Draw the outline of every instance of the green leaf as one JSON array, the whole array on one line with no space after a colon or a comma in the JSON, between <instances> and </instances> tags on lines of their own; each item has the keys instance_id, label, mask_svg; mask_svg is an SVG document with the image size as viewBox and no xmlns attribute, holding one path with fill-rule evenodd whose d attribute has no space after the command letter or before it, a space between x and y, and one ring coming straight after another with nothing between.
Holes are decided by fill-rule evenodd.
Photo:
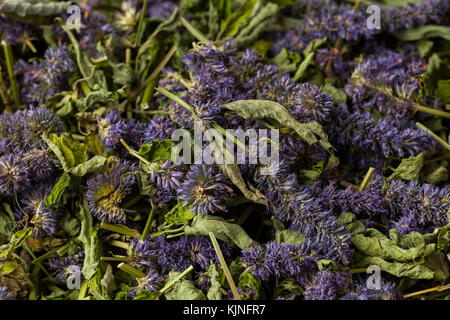
<instances>
[{"instance_id":1,"label":"green leaf","mask_svg":"<svg viewBox=\"0 0 450 320\"><path fill-rule=\"evenodd\" d=\"M245 181L239 168L236 164L225 164L220 166L223 172L230 178L233 183L243 194L245 198L250 200L256 203L261 204L267 206L269 203L268 199L258 190Z\"/></svg>"},{"instance_id":2,"label":"green leaf","mask_svg":"<svg viewBox=\"0 0 450 320\"><path fill-rule=\"evenodd\" d=\"M223 218L215 216L205 215L198 215L194 217L194 218L190 226L186 226L184 230L187 235L201 235L208 236L211 231L217 238L223 241L233 243L241 249L248 249L251 243L258 244L249 237L243 228L236 224L226 222Z\"/></svg>"},{"instance_id":3,"label":"green leaf","mask_svg":"<svg viewBox=\"0 0 450 320\"><path fill-rule=\"evenodd\" d=\"M238 113L241 116L246 119L271 119L277 121L282 125L292 129L305 141L310 144L320 143L325 149L330 150L331 148L327 140L327 136L323 131L321 125L316 122L301 123L294 119L283 106L275 102L267 100L241 100L222 105L222 108Z\"/></svg>"},{"instance_id":4,"label":"green leaf","mask_svg":"<svg viewBox=\"0 0 450 320\"><path fill-rule=\"evenodd\" d=\"M257 1L255 0L246 0L239 8L230 15L227 19L223 21L219 34L217 38L219 40L227 38L236 35L239 29L240 25L247 21L254 9Z\"/></svg>"},{"instance_id":5,"label":"green leaf","mask_svg":"<svg viewBox=\"0 0 450 320\"><path fill-rule=\"evenodd\" d=\"M284 231L279 232L280 236L280 241L284 243L298 245L304 242L305 238L305 236L304 234L297 231L286 230L282 230Z\"/></svg>"},{"instance_id":6,"label":"green leaf","mask_svg":"<svg viewBox=\"0 0 450 320\"><path fill-rule=\"evenodd\" d=\"M425 153L423 152L418 155L414 157L410 157L402 160L400 164L391 175L387 180L389 181L395 179L400 179L418 182L419 178L419 174L423 166L425 157Z\"/></svg>"},{"instance_id":7,"label":"green leaf","mask_svg":"<svg viewBox=\"0 0 450 320\"><path fill-rule=\"evenodd\" d=\"M395 260L401 262L414 261L424 257L435 251L435 244L426 244L422 235L417 232L412 232L408 235L401 237L396 229L391 229L390 232L391 239L388 238L376 229L368 228L364 234L357 234L353 236L352 241L353 245L360 251L370 256L374 256L389 260ZM403 247L398 243L402 241ZM407 247L403 246L407 244Z\"/></svg>"},{"instance_id":8,"label":"green leaf","mask_svg":"<svg viewBox=\"0 0 450 320\"><path fill-rule=\"evenodd\" d=\"M196 288L193 282L189 280L182 279L182 280L177 281L169 291L165 293L166 300L206 300L204 293L200 289ZM169 283L174 280L179 273L177 272L170 272L167 281Z\"/></svg>"},{"instance_id":9,"label":"green leaf","mask_svg":"<svg viewBox=\"0 0 450 320\"><path fill-rule=\"evenodd\" d=\"M379 266L381 270L397 277L408 277L414 279L434 279L434 272L428 268L424 266L411 263L389 262L379 257L374 257L366 256L358 259L357 267L366 267L371 265L375 265Z\"/></svg>"},{"instance_id":10,"label":"green leaf","mask_svg":"<svg viewBox=\"0 0 450 320\"><path fill-rule=\"evenodd\" d=\"M0 245L3 245L8 239L13 229L13 223L10 217L6 214L0 211Z\"/></svg>"},{"instance_id":11,"label":"green leaf","mask_svg":"<svg viewBox=\"0 0 450 320\"><path fill-rule=\"evenodd\" d=\"M307 67L313 62L314 54L314 52L310 52L312 53L307 54L305 58L301 63L298 68L293 78L291 79L295 82L299 81L300 80L304 77Z\"/></svg>"},{"instance_id":12,"label":"green leaf","mask_svg":"<svg viewBox=\"0 0 450 320\"><path fill-rule=\"evenodd\" d=\"M49 196L45 199L45 203L46 207L50 207L54 205L59 203L65 191L70 185L70 177L67 173L63 173L62 175L52 189L52 190Z\"/></svg>"},{"instance_id":13,"label":"green leaf","mask_svg":"<svg viewBox=\"0 0 450 320\"><path fill-rule=\"evenodd\" d=\"M85 144L79 143L68 138L67 136L63 135L59 137L55 134L53 134L49 137L43 134L43 139L49 147L55 154L63 167L64 171L68 172L70 169L87 160L87 149Z\"/></svg>"},{"instance_id":14,"label":"green leaf","mask_svg":"<svg viewBox=\"0 0 450 320\"><path fill-rule=\"evenodd\" d=\"M217 270L217 266L213 263L211 263L206 272L206 274L210 279L211 285L209 289L208 288L207 296L208 300L221 300L222 298L222 294L220 290L221 288L219 272Z\"/></svg>"},{"instance_id":15,"label":"green leaf","mask_svg":"<svg viewBox=\"0 0 450 320\"><path fill-rule=\"evenodd\" d=\"M278 10L278 5L272 3L268 3L263 6L261 5L256 5L255 8L256 13L251 17L250 17L248 22L244 25L234 37L233 42L238 46L244 46L257 40L258 36L262 33L272 17L275 15ZM264 1L259 1L260 4Z\"/></svg>"},{"instance_id":16,"label":"green leaf","mask_svg":"<svg viewBox=\"0 0 450 320\"><path fill-rule=\"evenodd\" d=\"M113 77L114 83L129 87L136 81L136 75L133 69L128 66L127 64L116 61L114 55L110 53L102 43L97 43L97 51L102 52L107 58L107 62L111 67L113 71Z\"/></svg>"},{"instance_id":17,"label":"green leaf","mask_svg":"<svg viewBox=\"0 0 450 320\"><path fill-rule=\"evenodd\" d=\"M450 79L446 80L438 80L437 85L437 87L435 91L435 96L439 97L444 104L446 104L450 103Z\"/></svg>"},{"instance_id":18,"label":"green leaf","mask_svg":"<svg viewBox=\"0 0 450 320\"><path fill-rule=\"evenodd\" d=\"M195 215L189 210L191 209L187 207L183 207L183 206L179 200L177 205L178 206L176 206L166 214L164 215L164 219L168 224L182 225L193 219Z\"/></svg>"},{"instance_id":19,"label":"green leaf","mask_svg":"<svg viewBox=\"0 0 450 320\"><path fill-rule=\"evenodd\" d=\"M323 87L321 91L325 92L329 95L334 98L336 102L345 104L347 100L348 96L345 90L336 88L330 83L328 82L326 82Z\"/></svg>"},{"instance_id":20,"label":"green leaf","mask_svg":"<svg viewBox=\"0 0 450 320\"><path fill-rule=\"evenodd\" d=\"M77 99L75 104L78 110L85 112L92 110L94 111L98 111L100 105L112 106L117 105L120 97L121 97L121 91L112 92L108 90L104 89L100 89L90 92L84 99ZM97 112L95 115L102 115Z\"/></svg>"},{"instance_id":21,"label":"green leaf","mask_svg":"<svg viewBox=\"0 0 450 320\"><path fill-rule=\"evenodd\" d=\"M103 167L106 164L107 158L102 156L97 155L92 158L80 164L73 168L71 168L68 172L76 176L81 176L79 177L86 175L87 173L91 173L96 171Z\"/></svg>"},{"instance_id":22,"label":"green leaf","mask_svg":"<svg viewBox=\"0 0 450 320\"><path fill-rule=\"evenodd\" d=\"M318 38L311 41L307 47L303 52L303 55L307 56L308 55L316 51L316 49L325 43L326 43L327 39L327 37L323 37L325 38Z\"/></svg>"},{"instance_id":23,"label":"green leaf","mask_svg":"<svg viewBox=\"0 0 450 320\"><path fill-rule=\"evenodd\" d=\"M93 219L88 207L87 202L84 198L83 204L80 205L77 215L81 222L81 230L78 238L84 245L84 253L85 255L82 272L86 279L89 280L93 279L90 283L90 287L102 288L100 282L103 274L102 269L103 265L100 260L102 253L101 243L97 236L98 227L94 228L93 225Z\"/></svg>"},{"instance_id":24,"label":"green leaf","mask_svg":"<svg viewBox=\"0 0 450 320\"><path fill-rule=\"evenodd\" d=\"M434 42L430 40L422 40L424 39L417 41L416 44L418 50L421 58L424 58L429 52L433 46L434 44Z\"/></svg>"},{"instance_id":25,"label":"green leaf","mask_svg":"<svg viewBox=\"0 0 450 320\"><path fill-rule=\"evenodd\" d=\"M253 299L256 300L263 298L260 296L262 295L261 291L261 284L259 280L252 274L249 272L244 272L240 275L239 280L238 287L245 290L246 289L250 289L254 290L254 294Z\"/></svg>"},{"instance_id":26,"label":"green leaf","mask_svg":"<svg viewBox=\"0 0 450 320\"><path fill-rule=\"evenodd\" d=\"M333 271L337 271L339 270L339 266L338 265L335 261L325 259L321 259L317 261L317 265L320 271L325 270Z\"/></svg>"},{"instance_id":27,"label":"green leaf","mask_svg":"<svg viewBox=\"0 0 450 320\"><path fill-rule=\"evenodd\" d=\"M448 169L447 171L446 167L440 166L435 170L434 170L426 175L424 178L424 182L428 183L429 184L437 184L441 182L444 182L448 180Z\"/></svg>"},{"instance_id":28,"label":"green leaf","mask_svg":"<svg viewBox=\"0 0 450 320\"><path fill-rule=\"evenodd\" d=\"M0 0L0 12L7 13L14 13L20 16L32 15L37 16L55 16L60 14L66 10L71 4L71 1L52 2L44 0Z\"/></svg>"},{"instance_id":29,"label":"green leaf","mask_svg":"<svg viewBox=\"0 0 450 320\"><path fill-rule=\"evenodd\" d=\"M113 298L113 294L116 290L115 279L112 266L109 264L107 264L105 273L101 281L102 290L105 294L107 298L107 299L111 299L112 296Z\"/></svg>"},{"instance_id":30,"label":"green leaf","mask_svg":"<svg viewBox=\"0 0 450 320\"><path fill-rule=\"evenodd\" d=\"M17 232L13 234L11 238L9 243L2 246L0 248L0 260L2 260L1 258L10 257L13 253L16 248L20 247L25 240L32 234L33 228L28 228L26 229L17 231Z\"/></svg>"},{"instance_id":31,"label":"green leaf","mask_svg":"<svg viewBox=\"0 0 450 320\"><path fill-rule=\"evenodd\" d=\"M155 162L161 160L171 160L171 155L173 146L173 142L169 139L165 139L162 141L156 140L152 140L150 145L145 141L139 150L138 153L142 156L147 160L151 162Z\"/></svg>"},{"instance_id":32,"label":"green leaf","mask_svg":"<svg viewBox=\"0 0 450 320\"><path fill-rule=\"evenodd\" d=\"M96 70L95 65L91 61L87 53L82 50L76 38L61 19L60 20L62 29L66 32L72 44L73 48L75 52L77 64L80 71L83 77L87 82L90 88L95 90L96 88L101 89L99 88L107 89L107 83L106 78L104 72L100 70Z\"/></svg>"},{"instance_id":33,"label":"green leaf","mask_svg":"<svg viewBox=\"0 0 450 320\"><path fill-rule=\"evenodd\" d=\"M423 39L434 38L440 37L446 40L450 40L450 26L432 25L426 25L415 28L411 29L407 29L393 33L399 40L406 41L414 41Z\"/></svg>"},{"instance_id":34,"label":"green leaf","mask_svg":"<svg viewBox=\"0 0 450 320\"><path fill-rule=\"evenodd\" d=\"M283 48L278 55L273 58L272 60L277 66L281 71L290 72L294 71L297 69L296 64L297 66L297 62L292 59L294 54L298 56L299 59L301 59L300 55L297 53L291 53L285 48Z\"/></svg>"},{"instance_id":35,"label":"green leaf","mask_svg":"<svg viewBox=\"0 0 450 320\"><path fill-rule=\"evenodd\" d=\"M146 290L138 290L133 300L157 300L159 296L159 293L157 292L150 292ZM125 300L127 299L122 299Z\"/></svg>"}]
</instances>

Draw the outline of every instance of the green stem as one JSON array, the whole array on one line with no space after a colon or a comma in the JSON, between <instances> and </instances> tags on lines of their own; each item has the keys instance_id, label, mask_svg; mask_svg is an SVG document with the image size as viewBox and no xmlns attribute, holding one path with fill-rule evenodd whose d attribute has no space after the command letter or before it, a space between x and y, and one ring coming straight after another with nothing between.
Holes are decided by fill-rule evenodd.
<instances>
[{"instance_id":1,"label":"green stem","mask_svg":"<svg viewBox=\"0 0 450 320\"><path fill-rule=\"evenodd\" d=\"M40 268L38 265L34 265L33 268L31 275L32 283L33 281L33 286L30 290L28 297L28 300L37 300L38 292L39 280Z\"/></svg>"},{"instance_id":2,"label":"green stem","mask_svg":"<svg viewBox=\"0 0 450 320\"><path fill-rule=\"evenodd\" d=\"M144 240L146 239L150 231L151 225L152 220L154 216L155 208L153 205L152 201L151 203L151 209L145 226L141 236L141 239Z\"/></svg>"},{"instance_id":3,"label":"green stem","mask_svg":"<svg viewBox=\"0 0 450 320\"><path fill-rule=\"evenodd\" d=\"M124 258L116 257L101 257L100 260L103 261L121 262L126 262L130 261L130 257L122 257Z\"/></svg>"},{"instance_id":4,"label":"green stem","mask_svg":"<svg viewBox=\"0 0 450 320\"><path fill-rule=\"evenodd\" d=\"M108 242L108 244L113 246L127 250L128 250L129 246L126 242L124 242L116 240L112 240Z\"/></svg>"},{"instance_id":5,"label":"green stem","mask_svg":"<svg viewBox=\"0 0 450 320\"><path fill-rule=\"evenodd\" d=\"M426 131L427 132L438 142L446 149L450 151L450 145L445 141L428 128L426 127L422 124L418 122L416 122L416 126L422 130Z\"/></svg>"},{"instance_id":6,"label":"green stem","mask_svg":"<svg viewBox=\"0 0 450 320\"><path fill-rule=\"evenodd\" d=\"M24 243L23 242L23 247L26 249L33 259L34 260L38 259L36 257L30 248ZM47 275L45 276L50 276L50 274L43 266L40 262L37 262L36 265Z\"/></svg>"},{"instance_id":7,"label":"green stem","mask_svg":"<svg viewBox=\"0 0 450 320\"><path fill-rule=\"evenodd\" d=\"M40 256L32 261L32 264L36 264L37 263L50 258L56 255L58 252L62 247L58 248L55 248Z\"/></svg>"},{"instance_id":8,"label":"green stem","mask_svg":"<svg viewBox=\"0 0 450 320\"><path fill-rule=\"evenodd\" d=\"M232 135L227 131L217 124L218 123L213 122L212 125L213 127L224 135L230 140L232 141L241 148L241 149L245 151L246 149L245 144L244 144L235 137Z\"/></svg>"},{"instance_id":9,"label":"green stem","mask_svg":"<svg viewBox=\"0 0 450 320\"><path fill-rule=\"evenodd\" d=\"M120 141L128 151L130 154L131 155L137 158L143 162L148 165L152 164L151 163L140 155L138 152L133 149L122 139Z\"/></svg>"},{"instance_id":10,"label":"green stem","mask_svg":"<svg viewBox=\"0 0 450 320\"><path fill-rule=\"evenodd\" d=\"M208 43L210 40L198 30L183 17L180 18L180 19L182 23L195 38L200 41L206 43Z\"/></svg>"},{"instance_id":11,"label":"green stem","mask_svg":"<svg viewBox=\"0 0 450 320\"><path fill-rule=\"evenodd\" d=\"M132 53L130 48L126 48L126 60L125 62L128 67L131 67L131 59Z\"/></svg>"},{"instance_id":12,"label":"green stem","mask_svg":"<svg viewBox=\"0 0 450 320\"><path fill-rule=\"evenodd\" d=\"M423 290L411 293L403 296L405 298L409 298L414 296L421 295L427 293L434 292L438 291L437 292L448 290L450 289L450 284L448 284L444 286L439 286Z\"/></svg>"},{"instance_id":13,"label":"green stem","mask_svg":"<svg viewBox=\"0 0 450 320\"><path fill-rule=\"evenodd\" d=\"M127 227L122 225L112 224L104 222L103 223L102 221L101 226L102 229L118 233L126 236L135 237L139 236L139 233L136 231L138 230L131 229Z\"/></svg>"},{"instance_id":14,"label":"green stem","mask_svg":"<svg viewBox=\"0 0 450 320\"><path fill-rule=\"evenodd\" d=\"M446 118L450 118L450 113L445 111L437 110L432 108L426 107L416 103L413 103L412 106L415 110L434 115ZM369 88L380 92L384 94L398 103L401 104L409 101L402 99L399 98L395 96L390 92L389 92L382 87L371 83L367 81L365 81L364 85Z\"/></svg>"},{"instance_id":15,"label":"green stem","mask_svg":"<svg viewBox=\"0 0 450 320\"><path fill-rule=\"evenodd\" d=\"M192 113L196 119L203 123L201 119L197 114L193 108L193 107L188 104L176 95L161 87L158 87L158 91L170 99L176 102ZM238 140L232 135L216 123L214 122L213 121L212 125L215 129L219 131L229 139L244 150L246 150L245 146L242 142Z\"/></svg>"},{"instance_id":16,"label":"green stem","mask_svg":"<svg viewBox=\"0 0 450 320\"><path fill-rule=\"evenodd\" d=\"M70 243L67 243L67 244L61 247L57 250L57 254L60 256L64 256L68 251L70 246Z\"/></svg>"},{"instance_id":17,"label":"green stem","mask_svg":"<svg viewBox=\"0 0 450 320\"><path fill-rule=\"evenodd\" d=\"M158 76L162 70L167 64L170 60L176 51L177 47L176 45L173 45L169 51L160 63L153 71L150 75L142 84L137 91L132 94L132 98L134 99L143 89L144 91L144 95L143 93L142 101L145 105L149 100L153 93L153 87L152 83Z\"/></svg>"},{"instance_id":18,"label":"green stem","mask_svg":"<svg viewBox=\"0 0 450 320\"><path fill-rule=\"evenodd\" d=\"M375 171L375 168L371 167L370 167L363 180L359 188L359 191L363 191L367 186L369 183L372 176Z\"/></svg>"},{"instance_id":19,"label":"green stem","mask_svg":"<svg viewBox=\"0 0 450 320\"><path fill-rule=\"evenodd\" d=\"M129 208L135 204L139 201L144 197L142 194L140 194L126 202L123 206L123 208L127 209L128 208Z\"/></svg>"},{"instance_id":20,"label":"green stem","mask_svg":"<svg viewBox=\"0 0 450 320\"><path fill-rule=\"evenodd\" d=\"M166 237L168 239L178 237L186 234L184 233L186 232L179 232L181 233L173 234L172 234Z\"/></svg>"},{"instance_id":21,"label":"green stem","mask_svg":"<svg viewBox=\"0 0 450 320\"><path fill-rule=\"evenodd\" d=\"M141 35L142 31L143 24L146 11L148 2L148 0L144 0L143 6L140 17L136 34L136 43L138 47L140 44Z\"/></svg>"},{"instance_id":22,"label":"green stem","mask_svg":"<svg viewBox=\"0 0 450 320\"><path fill-rule=\"evenodd\" d=\"M90 88L85 80L84 80L80 82L80 85L82 90L86 96L90 93L91 93L91 89Z\"/></svg>"},{"instance_id":23,"label":"green stem","mask_svg":"<svg viewBox=\"0 0 450 320\"><path fill-rule=\"evenodd\" d=\"M135 268L129 265L124 263L120 263L118 266L118 268L134 277L135 278L141 278L146 277L146 274Z\"/></svg>"},{"instance_id":24,"label":"green stem","mask_svg":"<svg viewBox=\"0 0 450 320\"><path fill-rule=\"evenodd\" d=\"M84 300L85 297L87 293L89 281L87 280L85 280L82 284L79 292L78 299L79 300Z\"/></svg>"},{"instance_id":25,"label":"green stem","mask_svg":"<svg viewBox=\"0 0 450 320\"><path fill-rule=\"evenodd\" d=\"M164 286L159 292L162 294L171 288L176 282L180 280L184 277L194 269L195 268L191 265L185 270L177 276L176 276L174 280Z\"/></svg>"},{"instance_id":26,"label":"green stem","mask_svg":"<svg viewBox=\"0 0 450 320\"><path fill-rule=\"evenodd\" d=\"M240 296L237 290L237 288L232 277L224 258L221 251L218 243L214 234L215 233L209 232L209 235L213 244L215 251L225 275L232 292L235 300L240 300Z\"/></svg>"},{"instance_id":27,"label":"green stem","mask_svg":"<svg viewBox=\"0 0 450 320\"><path fill-rule=\"evenodd\" d=\"M367 272L367 268L357 268L355 269L354 269L349 270L353 273L365 273Z\"/></svg>"},{"instance_id":28,"label":"green stem","mask_svg":"<svg viewBox=\"0 0 450 320\"><path fill-rule=\"evenodd\" d=\"M3 46L6 62L7 70L10 81L12 91L15 105L17 106L21 105L20 94L16 79L14 72L14 59L11 46L8 44L4 43Z\"/></svg>"}]
</instances>

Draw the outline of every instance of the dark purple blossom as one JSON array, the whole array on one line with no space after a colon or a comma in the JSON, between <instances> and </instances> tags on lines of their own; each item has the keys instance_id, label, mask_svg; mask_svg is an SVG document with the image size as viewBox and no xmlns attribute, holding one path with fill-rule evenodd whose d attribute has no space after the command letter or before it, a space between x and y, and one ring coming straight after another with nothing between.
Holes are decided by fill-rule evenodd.
<instances>
[{"instance_id":1,"label":"dark purple blossom","mask_svg":"<svg viewBox=\"0 0 450 320\"><path fill-rule=\"evenodd\" d=\"M126 160L119 160L112 165L106 172L97 174L87 182L88 190L86 195L89 207L94 216L103 221L115 223L125 223L128 209L122 207L124 200L131 192L135 186L136 180L134 173L137 169L135 165Z\"/></svg>"},{"instance_id":2,"label":"dark purple blossom","mask_svg":"<svg viewBox=\"0 0 450 320\"><path fill-rule=\"evenodd\" d=\"M14 294L11 292L9 290L6 286L0 286L0 300L14 300Z\"/></svg>"},{"instance_id":3,"label":"dark purple blossom","mask_svg":"<svg viewBox=\"0 0 450 320\"><path fill-rule=\"evenodd\" d=\"M190 210L195 214L209 214L214 213L217 211L226 211L226 209L223 205L223 201L227 200L233 192L231 187L228 184L228 179L214 167L203 165L193 165L190 170L186 173L186 178L178 192L178 197L182 200L185 207L190 207Z\"/></svg>"},{"instance_id":4,"label":"dark purple blossom","mask_svg":"<svg viewBox=\"0 0 450 320\"><path fill-rule=\"evenodd\" d=\"M71 257L53 258L49 259L48 262L49 270L55 273L55 278L61 281L65 281L72 275L74 271L80 271L80 274L83 280L85 278L81 272L83 268L84 258L84 252L79 252ZM75 269L78 268L78 270Z\"/></svg>"},{"instance_id":5,"label":"dark purple blossom","mask_svg":"<svg viewBox=\"0 0 450 320\"><path fill-rule=\"evenodd\" d=\"M26 165L22 160L20 156L11 154L0 157L0 195L12 196L23 190L28 186L29 180L28 175L28 171Z\"/></svg>"}]
</instances>

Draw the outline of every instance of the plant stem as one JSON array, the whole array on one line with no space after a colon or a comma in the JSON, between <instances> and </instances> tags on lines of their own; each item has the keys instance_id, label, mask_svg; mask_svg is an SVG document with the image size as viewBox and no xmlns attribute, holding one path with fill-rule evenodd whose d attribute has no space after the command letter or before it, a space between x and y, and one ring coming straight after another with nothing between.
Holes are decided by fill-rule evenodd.
<instances>
[{"instance_id":1,"label":"plant stem","mask_svg":"<svg viewBox=\"0 0 450 320\"><path fill-rule=\"evenodd\" d=\"M150 231L151 223L154 215L155 209L152 202L151 203L151 209L145 226L141 236L141 239L144 240L146 239Z\"/></svg>"},{"instance_id":2,"label":"plant stem","mask_svg":"<svg viewBox=\"0 0 450 320\"><path fill-rule=\"evenodd\" d=\"M135 204L144 197L142 194L140 194L126 202L123 206L123 208L127 209L128 208L129 208Z\"/></svg>"},{"instance_id":3,"label":"plant stem","mask_svg":"<svg viewBox=\"0 0 450 320\"><path fill-rule=\"evenodd\" d=\"M174 94L159 86L157 90L170 99L176 102L192 113L196 119L200 121L203 125L204 123L201 118L200 118L192 107L180 98ZM235 137L228 132L216 123L214 122L213 121L212 125L215 129L219 131L229 139L244 150L246 150L245 145Z\"/></svg>"},{"instance_id":4,"label":"plant stem","mask_svg":"<svg viewBox=\"0 0 450 320\"><path fill-rule=\"evenodd\" d=\"M159 290L160 294L162 294L171 288L176 282L180 280L184 277L194 269L194 268L192 265L190 266L176 277L174 280L164 286L160 291Z\"/></svg>"},{"instance_id":5,"label":"plant stem","mask_svg":"<svg viewBox=\"0 0 450 320\"><path fill-rule=\"evenodd\" d=\"M140 17L136 34L136 42L137 46L139 46L141 41L140 42L142 30L145 15L147 8L148 0L144 0L143 6Z\"/></svg>"},{"instance_id":6,"label":"plant stem","mask_svg":"<svg viewBox=\"0 0 450 320\"><path fill-rule=\"evenodd\" d=\"M133 149L122 139L120 141L128 151L131 155L137 158L146 164L148 165L152 164L150 162L141 156L138 152Z\"/></svg>"},{"instance_id":7,"label":"plant stem","mask_svg":"<svg viewBox=\"0 0 450 320\"><path fill-rule=\"evenodd\" d=\"M81 286L78 297L78 300L84 300L85 297L87 292L88 288L89 281L88 280L84 280L84 281Z\"/></svg>"},{"instance_id":8,"label":"plant stem","mask_svg":"<svg viewBox=\"0 0 450 320\"><path fill-rule=\"evenodd\" d=\"M14 59L11 46L8 44L4 43L3 46L6 62L7 70L11 86L11 88L13 95L15 105L18 106L21 104L19 88L18 87L16 79L14 72Z\"/></svg>"},{"instance_id":9,"label":"plant stem","mask_svg":"<svg viewBox=\"0 0 450 320\"><path fill-rule=\"evenodd\" d=\"M209 235L213 244L215 251L225 275L232 292L235 300L240 300L240 296L238 292L235 284L227 265L221 251L218 243L214 234L215 233L209 232Z\"/></svg>"},{"instance_id":10,"label":"plant stem","mask_svg":"<svg viewBox=\"0 0 450 320\"><path fill-rule=\"evenodd\" d=\"M185 232L181 232L179 233L175 234L171 234L165 238L168 238L166 239L174 238L180 236L185 235Z\"/></svg>"},{"instance_id":11,"label":"plant stem","mask_svg":"<svg viewBox=\"0 0 450 320\"><path fill-rule=\"evenodd\" d=\"M145 274L139 270L129 265L124 263L120 263L118 266L118 268L136 278L141 278L146 277L146 274Z\"/></svg>"},{"instance_id":12,"label":"plant stem","mask_svg":"<svg viewBox=\"0 0 450 320\"><path fill-rule=\"evenodd\" d=\"M112 240L108 242L108 244L113 246L127 250L128 250L129 246L127 243L120 241L116 240Z\"/></svg>"},{"instance_id":13,"label":"plant stem","mask_svg":"<svg viewBox=\"0 0 450 320\"><path fill-rule=\"evenodd\" d=\"M210 40L198 30L183 17L180 18L180 19L182 23L195 38L200 41L206 43L208 43Z\"/></svg>"},{"instance_id":14,"label":"plant stem","mask_svg":"<svg viewBox=\"0 0 450 320\"><path fill-rule=\"evenodd\" d=\"M101 257L100 260L103 261L111 261L122 262L126 262L130 261L130 257L122 257L124 258L116 257Z\"/></svg>"},{"instance_id":15,"label":"plant stem","mask_svg":"<svg viewBox=\"0 0 450 320\"><path fill-rule=\"evenodd\" d=\"M140 92L145 89L144 95L142 99L142 102L147 103L152 94L153 88L153 86L150 86L151 84L157 77L170 60L175 52L176 52L177 46L173 45L167 54L160 63L153 71L150 75L141 85L137 91L132 93L131 98L135 99Z\"/></svg>"},{"instance_id":16,"label":"plant stem","mask_svg":"<svg viewBox=\"0 0 450 320\"><path fill-rule=\"evenodd\" d=\"M355 269L354 269L349 270L353 273L365 273L367 272L367 268L357 268Z\"/></svg>"},{"instance_id":17,"label":"plant stem","mask_svg":"<svg viewBox=\"0 0 450 320\"><path fill-rule=\"evenodd\" d=\"M30 248L24 243L23 242L23 247L26 249L33 259L34 260L38 259L36 257ZM50 274L43 266L40 262L37 262L36 265L47 275L45 276L50 276Z\"/></svg>"},{"instance_id":18,"label":"plant stem","mask_svg":"<svg viewBox=\"0 0 450 320\"><path fill-rule=\"evenodd\" d=\"M101 228L106 230L118 233L124 235L132 237L136 237L140 235L139 234L137 230L131 229L127 227L122 225L112 224L104 222L101 223Z\"/></svg>"},{"instance_id":19,"label":"plant stem","mask_svg":"<svg viewBox=\"0 0 450 320\"><path fill-rule=\"evenodd\" d=\"M68 252L70 245L70 243L68 243L66 244L58 249L57 248L57 253L59 256L63 256L64 255Z\"/></svg>"},{"instance_id":20,"label":"plant stem","mask_svg":"<svg viewBox=\"0 0 450 320\"><path fill-rule=\"evenodd\" d=\"M55 248L40 256L32 261L32 264L35 264L42 261L50 258L56 255L57 253L62 247L58 248Z\"/></svg>"},{"instance_id":21,"label":"plant stem","mask_svg":"<svg viewBox=\"0 0 450 320\"><path fill-rule=\"evenodd\" d=\"M369 183L372 176L375 171L375 168L371 167L370 167L363 180L359 188L359 191L363 191L367 186Z\"/></svg>"},{"instance_id":22,"label":"plant stem","mask_svg":"<svg viewBox=\"0 0 450 320\"><path fill-rule=\"evenodd\" d=\"M446 118L450 118L450 113L445 111L437 110L432 108L426 107L416 103L412 103L412 106L415 110L434 115ZM398 103L401 104L409 101L402 99L399 98L395 96L390 92L389 92L382 87L380 86L375 85L367 81L365 81L364 85L369 88L375 90L384 94Z\"/></svg>"},{"instance_id":23,"label":"plant stem","mask_svg":"<svg viewBox=\"0 0 450 320\"><path fill-rule=\"evenodd\" d=\"M419 295L432 292L440 291L444 291L450 289L450 284L446 284L448 285L440 286L439 286L423 290L411 293L403 296L404 298L408 298Z\"/></svg>"},{"instance_id":24,"label":"plant stem","mask_svg":"<svg viewBox=\"0 0 450 320\"><path fill-rule=\"evenodd\" d=\"M418 122L416 122L416 126L421 129L427 132L438 142L446 149L450 151L450 145L445 141L428 128L426 127L422 124Z\"/></svg>"}]
</instances>

